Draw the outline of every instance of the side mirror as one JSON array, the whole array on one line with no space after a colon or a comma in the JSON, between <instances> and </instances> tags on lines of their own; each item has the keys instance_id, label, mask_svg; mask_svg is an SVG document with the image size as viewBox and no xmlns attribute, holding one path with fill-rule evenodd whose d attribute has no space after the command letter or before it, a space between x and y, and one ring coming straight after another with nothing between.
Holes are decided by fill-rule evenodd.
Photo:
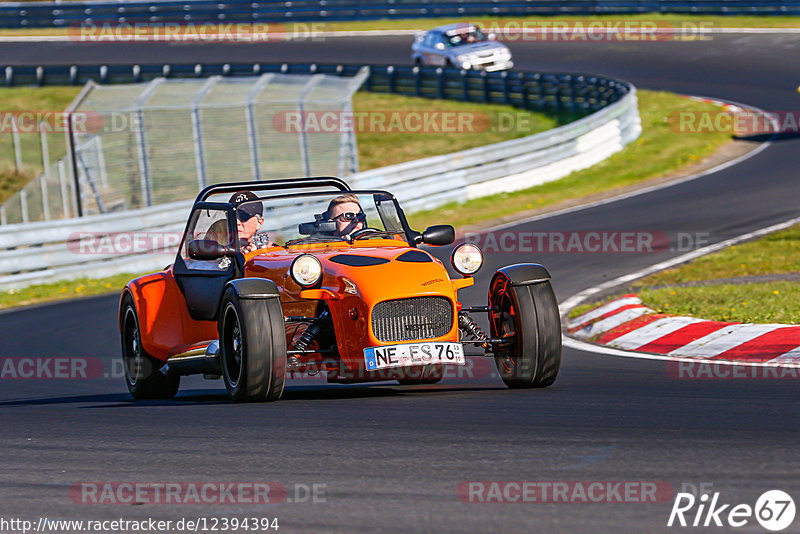
<instances>
[{"instance_id":1,"label":"side mirror","mask_svg":"<svg viewBox=\"0 0 800 534\"><path fill-rule=\"evenodd\" d=\"M489 40L494 41L498 38L497 37L495 33L489 33L487 37L488 39Z\"/></svg>"},{"instance_id":2,"label":"side mirror","mask_svg":"<svg viewBox=\"0 0 800 534\"><path fill-rule=\"evenodd\" d=\"M196 260L214 260L226 256L234 255L234 251L230 247L221 244L214 240L202 239L189 241L187 248L189 257Z\"/></svg>"},{"instance_id":3,"label":"side mirror","mask_svg":"<svg viewBox=\"0 0 800 534\"><path fill-rule=\"evenodd\" d=\"M418 239L419 242L435 246L441 246L453 243L455 239L455 230L453 226L449 225L434 225L429 227L422 233Z\"/></svg>"}]
</instances>

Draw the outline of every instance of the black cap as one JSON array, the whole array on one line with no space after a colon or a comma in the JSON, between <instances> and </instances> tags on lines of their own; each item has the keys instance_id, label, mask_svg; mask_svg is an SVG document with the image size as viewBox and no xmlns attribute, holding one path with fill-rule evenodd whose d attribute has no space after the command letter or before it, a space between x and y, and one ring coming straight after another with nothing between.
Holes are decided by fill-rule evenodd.
<instances>
[{"instance_id":1,"label":"black cap","mask_svg":"<svg viewBox=\"0 0 800 534\"><path fill-rule=\"evenodd\" d=\"M237 208L237 215L240 220L246 221L256 215L262 216L263 212L263 206L261 202L250 202L253 201L257 201L258 197L252 191L246 190L235 192L228 201Z\"/></svg>"}]
</instances>

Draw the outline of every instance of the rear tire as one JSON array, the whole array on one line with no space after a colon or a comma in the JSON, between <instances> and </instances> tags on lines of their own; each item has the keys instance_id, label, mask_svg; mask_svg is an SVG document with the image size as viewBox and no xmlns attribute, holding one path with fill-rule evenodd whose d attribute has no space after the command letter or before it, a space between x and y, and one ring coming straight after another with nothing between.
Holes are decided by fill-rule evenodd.
<instances>
[{"instance_id":1,"label":"rear tire","mask_svg":"<svg viewBox=\"0 0 800 534\"><path fill-rule=\"evenodd\" d=\"M160 369L167 363L148 354L142 346L138 317L133 299L130 294L126 293L122 301L120 316L122 348L122 356L126 382L129 392L134 399L166 399L174 397L179 389L180 381L180 376L160 373Z\"/></svg>"},{"instance_id":2,"label":"rear tire","mask_svg":"<svg viewBox=\"0 0 800 534\"><path fill-rule=\"evenodd\" d=\"M223 378L229 397L236 402L253 402L278 400L283 393L285 381L287 353L283 313L279 298L240 299L234 288L230 287L224 292L219 323L220 349L220 363Z\"/></svg>"},{"instance_id":3,"label":"rear tire","mask_svg":"<svg viewBox=\"0 0 800 534\"><path fill-rule=\"evenodd\" d=\"M502 272L497 272L491 281L489 295L491 338L513 338L513 343L506 347L497 347L495 358L498 371L505 384L510 388L541 388L550 386L556 380L561 360L561 326L556 298L549 281L517 286Z\"/></svg>"}]
</instances>

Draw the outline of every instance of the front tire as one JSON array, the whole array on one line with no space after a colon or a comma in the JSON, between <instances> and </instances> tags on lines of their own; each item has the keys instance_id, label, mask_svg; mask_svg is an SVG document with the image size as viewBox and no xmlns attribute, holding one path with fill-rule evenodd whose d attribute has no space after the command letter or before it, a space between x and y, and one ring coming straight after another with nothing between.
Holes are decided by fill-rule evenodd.
<instances>
[{"instance_id":1,"label":"front tire","mask_svg":"<svg viewBox=\"0 0 800 534\"><path fill-rule=\"evenodd\" d=\"M235 289L230 287L224 292L219 323L220 349L220 362L224 382L229 396L236 402L253 402L278 400L283 393L285 381L287 353L282 307L278 298L240 299Z\"/></svg>"},{"instance_id":2,"label":"front tire","mask_svg":"<svg viewBox=\"0 0 800 534\"><path fill-rule=\"evenodd\" d=\"M120 319L122 347L122 356L126 382L129 392L134 399L167 399L175 396L179 388L180 376L160 373L160 369L166 363L146 353L142 345L138 317L133 299L130 294L126 293L122 302Z\"/></svg>"},{"instance_id":3,"label":"front tire","mask_svg":"<svg viewBox=\"0 0 800 534\"><path fill-rule=\"evenodd\" d=\"M550 386L556 380L561 360L561 326L557 303L550 281L545 281L524 285L515 285L503 272L497 272L491 281L489 295L491 337L496 338L507 338L511 343L495 348L495 359L498 371L508 388L541 388Z\"/></svg>"}]
</instances>

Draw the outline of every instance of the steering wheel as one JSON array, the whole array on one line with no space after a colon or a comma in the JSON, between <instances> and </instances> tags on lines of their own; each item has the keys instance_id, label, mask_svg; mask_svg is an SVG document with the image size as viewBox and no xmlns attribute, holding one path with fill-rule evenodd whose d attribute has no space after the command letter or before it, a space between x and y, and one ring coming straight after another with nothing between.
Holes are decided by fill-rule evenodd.
<instances>
[{"instance_id":1,"label":"steering wheel","mask_svg":"<svg viewBox=\"0 0 800 534\"><path fill-rule=\"evenodd\" d=\"M375 228L371 228L363 228L356 231L350 234L350 239L355 240L362 236L367 235L371 233L379 233L384 234L388 233L384 230Z\"/></svg>"}]
</instances>

